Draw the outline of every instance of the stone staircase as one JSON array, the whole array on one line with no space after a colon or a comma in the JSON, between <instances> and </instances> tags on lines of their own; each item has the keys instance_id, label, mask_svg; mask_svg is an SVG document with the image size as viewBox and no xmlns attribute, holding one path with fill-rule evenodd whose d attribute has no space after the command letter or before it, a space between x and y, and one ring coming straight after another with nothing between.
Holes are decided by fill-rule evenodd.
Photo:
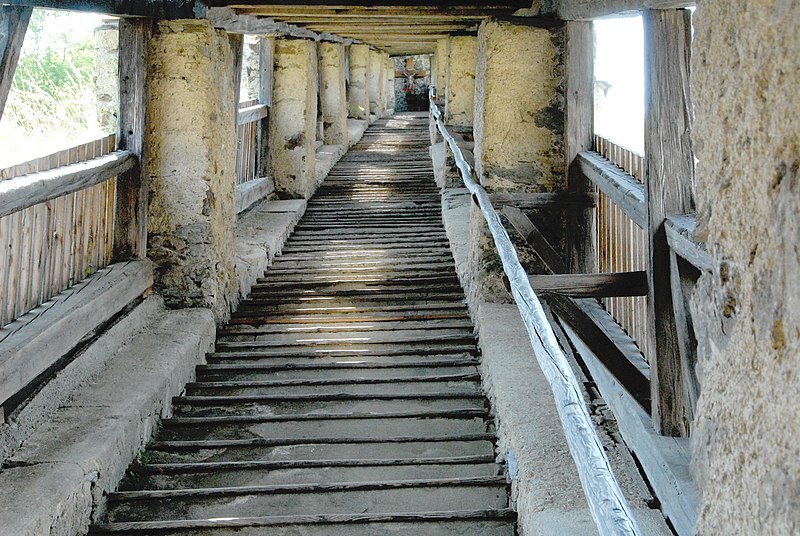
<instances>
[{"instance_id":1,"label":"stone staircase","mask_svg":"<svg viewBox=\"0 0 800 536\"><path fill-rule=\"evenodd\" d=\"M427 115L403 114L377 123L337 165L312 200L283 252L225 327L219 329L217 346L183 396L174 399L174 412L117 492L108 496L106 524L92 526L91 534L223 535L514 535L515 527L504 469L495 463L493 422L480 386L476 342L441 221L440 203L427 151Z\"/></svg>"}]
</instances>

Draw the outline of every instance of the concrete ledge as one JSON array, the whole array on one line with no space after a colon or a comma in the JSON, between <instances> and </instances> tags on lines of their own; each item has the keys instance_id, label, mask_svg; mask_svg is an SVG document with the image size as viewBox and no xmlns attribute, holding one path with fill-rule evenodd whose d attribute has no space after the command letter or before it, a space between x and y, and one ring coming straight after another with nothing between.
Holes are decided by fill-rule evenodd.
<instances>
[{"instance_id":1,"label":"concrete ledge","mask_svg":"<svg viewBox=\"0 0 800 536\"><path fill-rule=\"evenodd\" d=\"M237 185L235 191L235 197L236 213L239 214L250 208L254 204L265 198L275 191L274 183L271 177L263 177Z\"/></svg>"},{"instance_id":2,"label":"concrete ledge","mask_svg":"<svg viewBox=\"0 0 800 536\"><path fill-rule=\"evenodd\" d=\"M364 133L369 126L369 122L366 120L361 120L348 118L347 123L349 138L349 144L351 148L360 141Z\"/></svg>"},{"instance_id":3,"label":"concrete ledge","mask_svg":"<svg viewBox=\"0 0 800 536\"><path fill-rule=\"evenodd\" d=\"M394 116L395 112L395 109L393 108L386 108L383 113L382 117L390 117Z\"/></svg>"},{"instance_id":4,"label":"concrete ledge","mask_svg":"<svg viewBox=\"0 0 800 536\"><path fill-rule=\"evenodd\" d=\"M369 123L370 125L374 123L378 120L378 116L376 114L372 114L372 112L369 117Z\"/></svg>"},{"instance_id":5,"label":"concrete ledge","mask_svg":"<svg viewBox=\"0 0 800 536\"><path fill-rule=\"evenodd\" d=\"M208 309L191 309L169 311L160 308L142 331L123 343L108 361L104 370L78 388L70 399L26 440L0 475L0 526L5 534L20 536L72 536L86 533L89 524L103 515L105 496L117 486L126 469L150 438L160 419L170 416L172 397L181 393L187 382L193 379L196 365L204 361L206 353L213 349L215 333L214 317Z\"/></svg>"},{"instance_id":6,"label":"concrete ledge","mask_svg":"<svg viewBox=\"0 0 800 536\"><path fill-rule=\"evenodd\" d=\"M248 296L252 286L259 277L263 277L264 273L280 250L293 229L304 213L306 206L306 200L280 200L278 201L263 201L256 205L239 219L235 231L235 270L240 297Z\"/></svg>"},{"instance_id":7,"label":"concrete ledge","mask_svg":"<svg viewBox=\"0 0 800 536\"><path fill-rule=\"evenodd\" d=\"M345 153L347 148L342 145L322 145L316 152L315 176L316 188L323 182L332 168Z\"/></svg>"}]
</instances>

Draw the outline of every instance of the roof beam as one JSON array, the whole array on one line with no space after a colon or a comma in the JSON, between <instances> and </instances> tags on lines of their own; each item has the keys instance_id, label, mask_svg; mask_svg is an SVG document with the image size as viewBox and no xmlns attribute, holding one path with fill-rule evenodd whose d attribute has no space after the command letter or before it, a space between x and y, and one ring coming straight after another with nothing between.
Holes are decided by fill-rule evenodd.
<instances>
[{"instance_id":1,"label":"roof beam","mask_svg":"<svg viewBox=\"0 0 800 536\"><path fill-rule=\"evenodd\" d=\"M259 35L266 35L280 37L292 37L309 39L317 41L329 41L347 44L351 44L353 40L327 33L318 33L305 28L278 21L267 17L260 17L251 15L239 14L228 8L212 8L207 10L207 17L214 27L233 33Z\"/></svg>"},{"instance_id":2,"label":"roof beam","mask_svg":"<svg viewBox=\"0 0 800 536\"><path fill-rule=\"evenodd\" d=\"M635 13L647 9L678 9L696 5L696 0L559 0L552 9L532 8L520 9L513 14L519 17L532 17L554 15L563 20L589 20L609 16Z\"/></svg>"},{"instance_id":3,"label":"roof beam","mask_svg":"<svg viewBox=\"0 0 800 536\"><path fill-rule=\"evenodd\" d=\"M205 14L205 5L199 0L0 0L0 3L16 6L26 6L31 7L100 13L118 16L146 17L160 19L187 19L202 18Z\"/></svg>"}]
</instances>

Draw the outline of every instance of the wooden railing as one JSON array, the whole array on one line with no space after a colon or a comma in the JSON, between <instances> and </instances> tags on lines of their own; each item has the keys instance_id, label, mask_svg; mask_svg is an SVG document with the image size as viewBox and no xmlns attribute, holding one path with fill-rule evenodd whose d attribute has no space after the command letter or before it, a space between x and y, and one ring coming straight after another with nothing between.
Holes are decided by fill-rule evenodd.
<instances>
[{"instance_id":1,"label":"wooden railing","mask_svg":"<svg viewBox=\"0 0 800 536\"><path fill-rule=\"evenodd\" d=\"M257 100L241 102L237 120L237 148L236 169L237 185L259 178L258 169L260 120L268 116L269 109L267 105L259 104Z\"/></svg>"},{"instance_id":2,"label":"wooden railing","mask_svg":"<svg viewBox=\"0 0 800 536\"><path fill-rule=\"evenodd\" d=\"M598 234L597 250L598 258L598 267L600 272L621 272L647 270L647 237L639 222L635 221L626 215L623 209L601 190L596 215ZM636 342L645 357L648 346L647 307L646 297L614 297L601 300L609 312ZM642 156L599 136L595 136L595 151L640 182L644 171L644 160ZM642 186L642 202L645 200Z\"/></svg>"},{"instance_id":3,"label":"wooden railing","mask_svg":"<svg viewBox=\"0 0 800 536\"><path fill-rule=\"evenodd\" d=\"M446 128L437 105L431 100L430 111L438 129L450 148L465 185L476 199L491 233L514 299L529 335L538 363L552 390L570 451L576 464L591 513L600 533L611 536L641 534L615 478L586 406L581 389L540 302L530 283L529 278L519 261L517 253L490 199L469 163L465 160L457 142Z\"/></svg>"},{"instance_id":4,"label":"wooden railing","mask_svg":"<svg viewBox=\"0 0 800 536\"><path fill-rule=\"evenodd\" d=\"M125 153L114 153L115 137L111 136L0 171L0 235L0 248L4 253L0 258L0 325L4 325L32 309L101 268L107 266L111 260L114 231L114 205L116 186L116 175L130 169L132 162Z\"/></svg>"}]
</instances>

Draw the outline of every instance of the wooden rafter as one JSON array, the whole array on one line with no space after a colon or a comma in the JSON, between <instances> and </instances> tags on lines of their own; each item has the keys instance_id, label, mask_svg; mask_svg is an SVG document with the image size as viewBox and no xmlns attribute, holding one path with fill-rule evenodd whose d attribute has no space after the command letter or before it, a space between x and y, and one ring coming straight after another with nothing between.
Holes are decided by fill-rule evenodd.
<instances>
[{"instance_id":1,"label":"wooden rafter","mask_svg":"<svg viewBox=\"0 0 800 536\"><path fill-rule=\"evenodd\" d=\"M0 119L2 117L18 61L30 17L32 12L32 8L26 7L0 6Z\"/></svg>"}]
</instances>

